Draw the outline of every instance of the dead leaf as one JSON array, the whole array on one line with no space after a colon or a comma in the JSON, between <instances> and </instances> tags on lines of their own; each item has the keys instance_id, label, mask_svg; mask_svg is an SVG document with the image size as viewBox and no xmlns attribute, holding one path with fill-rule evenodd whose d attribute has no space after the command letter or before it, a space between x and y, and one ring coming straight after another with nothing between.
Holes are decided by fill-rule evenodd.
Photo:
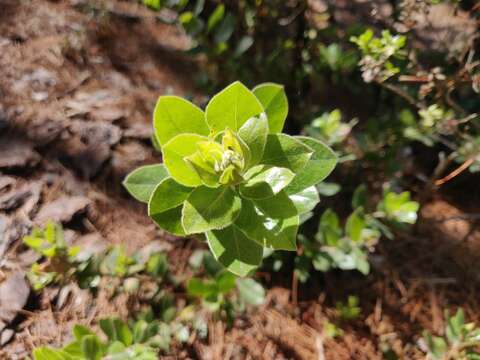
<instances>
[{"instance_id":1,"label":"dead leaf","mask_svg":"<svg viewBox=\"0 0 480 360\"><path fill-rule=\"evenodd\" d=\"M47 221L52 221L60 223L64 223L70 221L73 216L81 212L84 212L91 203L90 199L82 196L63 196L43 206L38 213L35 219L35 222L43 226Z\"/></svg>"},{"instance_id":2,"label":"dead leaf","mask_svg":"<svg viewBox=\"0 0 480 360\"><path fill-rule=\"evenodd\" d=\"M20 182L17 182L14 187L0 196L0 210L8 210L8 211L16 209L22 206L22 210L24 214L29 215L36 206L40 199L41 191L44 182L35 182L20 184ZM0 188L1 190L1 183Z\"/></svg>"},{"instance_id":3,"label":"dead leaf","mask_svg":"<svg viewBox=\"0 0 480 360\"><path fill-rule=\"evenodd\" d=\"M2 330L10 323L14 320L20 310L26 305L30 292L30 288L22 272L15 272L10 275L7 280L0 284L0 330Z\"/></svg>"},{"instance_id":4,"label":"dead leaf","mask_svg":"<svg viewBox=\"0 0 480 360\"><path fill-rule=\"evenodd\" d=\"M0 214L0 259L2 259L4 255L11 245L15 241L19 239L27 233L31 229L31 224L29 220L21 216L7 217Z\"/></svg>"},{"instance_id":5,"label":"dead leaf","mask_svg":"<svg viewBox=\"0 0 480 360\"><path fill-rule=\"evenodd\" d=\"M139 139L143 140L147 140L151 138L153 134L153 130L151 124L147 124L142 122L136 122L129 126L124 132L124 137L129 138Z\"/></svg>"},{"instance_id":6,"label":"dead leaf","mask_svg":"<svg viewBox=\"0 0 480 360\"><path fill-rule=\"evenodd\" d=\"M0 210L12 210L17 208L22 205L25 201L31 194L31 192L28 185L24 184L26 185L20 186L22 187L12 189L6 193L0 196Z\"/></svg>"},{"instance_id":7,"label":"dead leaf","mask_svg":"<svg viewBox=\"0 0 480 360\"><path fill-rule=\"evenodd\" d=\"M4 253L7 246L8 236L8 230L10 221L8 217L4 215L0 214L0 259L2 258Z\"/></svg>"},{"instance_id":8,"label":"dead leaf","mask_svg":"<svg viewBox=\"0 0 480 360\"><path fill-rule=\"evenodd\" d=\"M103 121L114 121L123 117L127 116L126 109L121 102L121 98L120 94L104 89L91 92L77 92L74 97L74 98L65 102L67 110L66 111L68 117L73 117L89 115L88 117L94 120Z\"/></svg>"},{"instance_id":9,"label":"dead leaf","mask_svg":"<svg viewBox=\"0 0 480 360\"><path fill-rule=\"evenodd\" d=\"M96 175L100 170L103 165L111 156L111 147L119 142L122 136L121 128L105 122L99 122L91 123L83 121L75 121L69 126L73 136L66 140L64 148L65 153L70 159L73 166L80 171L85 178L90 178Z\"/></svg>"},{"instance_id":10,"label":"dead leaf","mask_svg":"<svg viewBox=\"0 0 480 360\"><path fill-rule=\"evenodd\" d=\"M7 344L13 337L15 333L14 330L10 329L5 329L1 332L0 337L0 347L1 347Z\"/></svg>"},{"instance_id":11,"label":"dead leaf","mask_svg":"<svg viewBox=\"0 0 480 360\"><path fill-rule=\"evenodd\" d=\"M1 191L15 184L16 182L15 178L10 176L1 176L0 174L0 191Z\"/></svg>"},{"instance_id":12,"label":"dead leaf","mask_svg":"<svg viewBox=\"0 0 480 360\"><path fill-rule=\"evenodd\" d=\"M40 158L39 154L34 151L31 143L23 139L6 135L1 137L0 138L0 169L5 168L13 168L30 166L34 166L39 162Z\"/></svg>"}]
</instances>

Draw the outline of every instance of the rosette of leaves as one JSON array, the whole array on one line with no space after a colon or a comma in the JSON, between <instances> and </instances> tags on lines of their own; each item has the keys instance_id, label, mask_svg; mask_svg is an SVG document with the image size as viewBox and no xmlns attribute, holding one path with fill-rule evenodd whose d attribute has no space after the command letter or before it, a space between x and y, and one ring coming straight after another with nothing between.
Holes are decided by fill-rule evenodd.
<instances>
[{"instance_id":1,"label":"rosette of leaves","mask_svg":"<svg viewBox=\"0 0 480 360\"><path fill-rule=\"evenodd\" d=\"M163 164L145 166L135 170L124 181L125 188L137 199L148 204L148 214L159 227L178 236L204 234L210 248L216 259L230 271L240 276L246 276L261 263L264 248L296 251L296 239L300 216L314 208L319 199L315 185L327 177L336 165L337 160L333 151L319 140L301 136L292 136L281 133L288 113L288 103L283 87L272 83L262 84L250 90L239 82L235 82L211 98L204 111L190 102L175 96L161 96L155 106L153 123L155 140L160 147L163 157Z\"/></svg>"}]
</instances>

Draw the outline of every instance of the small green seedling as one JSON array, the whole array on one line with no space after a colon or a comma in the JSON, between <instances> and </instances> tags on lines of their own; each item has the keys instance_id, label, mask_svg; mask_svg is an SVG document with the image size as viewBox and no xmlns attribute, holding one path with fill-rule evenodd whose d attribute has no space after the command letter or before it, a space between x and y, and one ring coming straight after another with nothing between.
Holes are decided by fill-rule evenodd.
<instances>
[{"instance_id":1,"label":"small green seedling","mask_svg":"<svg viewBox=\"0 0 480 360\"><path fill-rule=\"evenodd\" d=\"M281 133L288 111L287 99L282 86L270 83L259 85L251 91L239 82L235 82L213 97L207 105L205 112L190 102L176 96L161 96L155 108L153 125L155 136L163 154L163 164L144 166L128 175L123 185L137 199L148 204L148 214L159 227L181 237L203 233L215 258L231 272L244 277L258 267L262 260L264 248L296 251L296 238L301 215L313 209L319 200L315 185L323 180L335 167L337 160L333 151L320 141L302 136L291 136Z\"/></svg>"},{"instance_id":2,"label":"small green seedling","mask_svg":"<svg viewBox=\"0 0 480 360\"><path fill-rule=\"evenodd\" d=\"M74 273L75 269L72 264L76 255L81 250L77 247L70 247L66 245L63 232L62 226L53 222L48 222L44 229L34 228L31 233L23 238L23 243L47 259L47 262L41 265L34 263L27 275L35 291L40 290L51 283L58 281L62 277L66 278Z\"/></svg>"},{"instance_id":3,"label":"small green seedling","mask_svg":"<svg viewBox=\"0 0 480 360\"><path fill-rule=\"evenodd\" d=\"M430 359L435 360L480 360L480 352L477 351L480 344L480 329L473 323L465 323L465 316L463 310L459 309L454 316L449 316L448 312L445 312L445 329L444 336L433 336L427 331L424 332L423 340L426 347L426 351Z\"/></svg>"},{"instance_id":4,"label":"small green seedling","mask_svg":"<svg viewBox=\"0 0 480 360\"><path fill-rule=\"evenodd\" d=\"M356 124L358 120L354 119L347 123L342 121L342 112L338 109L323 114L312 121L310 125L306 127L306 132L313 137L321 140L331 146L343 142L351 132L352 129Z\"/></svg>"},{"instance_id":5,"label":"small green seedling","mask_svg":"<svg viewBox=\"0 0 480 360\"><path fill-rule=\"evenodd\" d=\"M104 341L90 329L81 325L74 326L73 331L74 341L60 349L56 349L48 347L41 347L34 349L33 354L34 360L98 360L102 359L121 360L154 360L158 359L158 350L163 342L161 335L161 329L159 324L155 322L148 323L143 320L137 321L131 328L125 323L117 318L107 318L99 321L99 325L108 340Z\"/></svg>"},{"instance_id":6,"label":"small green seedling","mask_svg":"<svg viewBox=\"0 0 480 360\"><path fill-rule=\"evenodd\" d=\"M346 303L341 302L341 301L336 303L336 309L341 320L346 321L354 320L358 318L361 313L361 309L359 306L359 298L353 295L349 295Z\"/></svg>"},{"instance_id":7,"label":"small green seedling","mask_svg":"<svg viewBox=\"0 0 480 360\"><path fill-rule=\"evenodd\" d=\"M211 312L226 316L227 320L231 320L235 318L234 313L243 312L246 305L258 306L264 303L265 295L265 290L261 284L250 278L240 278L222 268L210 253L198 251L193 253L190 259L191 267L198 268L202 265L196 262L202 262L206 274L202 278L194 277L188 281L186 286L188 295L194 298L201 300L202 305Z\"/></svg>"},{"instance_id":8,"label":"small green seedling","mask_svg":"<svg viewBox=\"0 0 480 360\"><path fill-rule=\"evenodd\" d=\"M31 233L23 238L24 243L46 259L46 261L33 264L27 276L34 290L38 291L51 284L60 284L72 279L76 280L81 288L96 288L102 276L107 276L121 278L123 282L122 289L131 292L136 292L140 284L137 274L141 273L148 276L158 282L165 278L168 272L168 263L165 253L153 252L146 257L137 252L132 257L128 255L122 246L113 246L94 254L90 253L81 254L79 246L72 247L66 244L64 239L62 225L49 222L44 229L34 228Z\"/></svg>"},{"instance_id":9,"label":"small green seedling","mask_svg":"<svg viewBox=\"0 0 480 360\"><path fill-rule=\"evenodd\" d=\"M384 218L392 223L401 224L414 224L417 219L417 215L419 208L419 203L411 200L410 197L410 193L407 191L401 193L397 193L389 191L386 191L381 202L378 205L377 211L374 215L378 218Z\"/></svg>"}]
</instances>

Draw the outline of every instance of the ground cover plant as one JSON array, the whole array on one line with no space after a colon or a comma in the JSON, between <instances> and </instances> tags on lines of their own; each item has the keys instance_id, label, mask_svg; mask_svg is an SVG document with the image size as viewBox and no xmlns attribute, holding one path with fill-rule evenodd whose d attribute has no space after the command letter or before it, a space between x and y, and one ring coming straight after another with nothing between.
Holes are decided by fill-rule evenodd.
<instances>
[{"instance_id":1,"label":"ground cover plant","mask_svg":"<svg viewBox=\"0 0 480 360\"><path fill-rule=\"evenodd\" d=\"M478 359L478 298L479 214L479 36L480 6L473 0L308 0L101 0L5 0L0 11L0 304L0 358L11 359L283 359L410 359L415 360Z\"/></svg>"}]
</instances>

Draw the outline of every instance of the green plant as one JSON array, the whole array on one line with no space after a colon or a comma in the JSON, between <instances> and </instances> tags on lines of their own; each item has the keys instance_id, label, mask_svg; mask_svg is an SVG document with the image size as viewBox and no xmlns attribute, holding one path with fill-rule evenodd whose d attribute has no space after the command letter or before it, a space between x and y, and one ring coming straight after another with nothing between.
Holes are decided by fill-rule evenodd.
<instances>
[{"instance_id":1,"label":"green plant","mask_svg":"<svg viewBox=\"0 0 480 360\"><path fill-rule=\"evenodd\" d=\"M155 136L161 147L164 163L140 168L128 175L124 182L126 188L136 199L148 203L148 213L158 226L176 235L183 236L198 234L204 235L215 258L230 271L240 276L246 276L261 263L264 248L296 250L296 237L301 215L312 210L319 200L315 185L324 179L335 167L336 157L331 149L318 140L301 136L291 136L281 133L288 111L288 103L282 86L270 83L259 85L251 91L239 82L235 82L213 97L208 104L204 113L201 109L181 98L172 96L160 96L154 112L154 124Z\"/></svg>"},{"instance_id":2,"label":"green plant","mask_svg":"<svg viewBox=\"0 0 480 360\"><path fill-rule=\"evenodd\" d=\"M480 359L480 352L477 351L480 344L480 329L473 323L465 323L465 316L462 309L458 309L454 316L450 316L446 310L445 315L445 327L444 336L433 336L427 331L424 332L423 338L429 358L433 360L476 360Z\"/></svg>"},{"instance_id":3,"label":"green plant","mask_svg":"<svg viewBox=\"0 0 480 360\"><path fill-rule=\"evenodd\" d=\"M311 136L319 139L332 146L343 142L347 138L351 131L358 121L356 118L347 123L342 122L342 112L338 109L334 110L323 114L312 121L310 125L306 127L307 133Z\"/></svg>"},{"instance_id":4,"label":"green plant","mask_svg":"<svg viewBox=\"0 0 480 360\"><path fill-rule=\"evenodd\" d=\"M374 36L374 32L369 29L359 36L352 36L350 40L357 45L361 51L363 56L359 64L362 69L362 75L365 82L370 82L374 81L382 82L395 75L400 72L400 68L393 64L392 59L403 59L406 53L402 50L406 42L406 37L401 35L392 36L389 30L382 31L380 38Z\"/></svg>"},{"instance_id":5,"label":"green plant","mask_svg":"<svg viewBox=\"0 0 480 360\"><path fill-rule=\"evenodd\" d=\"M347 321L356 319L360 316L361 312L361 308L359 306L359 298L353 295L349 295L346 303L341 302L341 301L336 303L336 309L341 320Z\"/></svg>"},{"instance_id":6,"label":"green plant","mask_svg":"<svg viewBox=\"0 0 480 360\"><path fill-rule=\"evenodd\" d=\"M390 226L401 228L416 222L419 205L416 201L411 201L409 192L397 193L387 190L385 191L381 200L373 210L367 201L368 197L364 186L359 186L354 193L352 200L352 206L354 210L347 219L344 227L342 227L338 216L332 209L327 209L321 216L316 235L313 239L302 234L299 235L299 240L302 247L301 255L295 259L295 269L300 281L304 282L309 279L311 272L311 267L319 271L327 271L333 268L345 270L357 270L367 275L371 269L368 260L368 253L373 251L382 234L391 240L393 236Z\"/></svg>"},{"instance_id":7,"label":"green plant","mask_svg":"<svg viewBox=\"0 0 480 360\"><path fill-rule=\"evenodd\" d=\"M121 289L133 292L137 292L140 282L134 277L141 272L157 282L161 282L168 275L168 263L165 254L157 252L148 253L147 257L138 252L131 256L127 255L124 248L120 246L109 247L97 253L82 252L78 246L68 246L64 241L62 225L49 222L44 229L34 228L31 233L23 238L23 243L45 258L44 262L32 264L27 276L34 290L38 291L51 284L63 284L71 280L75 280L81 288L93 289L99 284L101 276L109 276L122 279Z\"/></svg>"},{"instance_id":8,"label":"green plant","mask_svg":"<svg viewBox=\"0 0 480 360\"><path fill-rule=\"evenodd\" d=\"M53 282L59 281L63 278L71 276L75 272L75 268L72 264L76 255L81 250L77 247L68 247L65 242L62 226L48 221L44 229L34 228L31 233L23 238L24 244L47 259L47 262L41 265L34 263L27 275L34 289L39 290Z\"/></svg>"},{"instance_id":9,"label":"green plant","mask_svg":"<svg viewBox=\"0 0 480 360\"><path fill-rule=\"evenodd\" d=\"M34 360L98 360L102 359L121 360L154 360L158 359L158 347L163 342L159 340L161 329L159 324L155 322L148 323L143 320L139 320L130 327L118 318L107 318L99 321L99 325L108 340L104 341L90 329L81 325L75 325L73 329L73 334L74 340L61 349L56 349L49 347L40 347L33 350L33 354Z\"/></svg>"},{"instance_id":10,"label":"green plant","mask_svg":"<svg viewBox=\"0 0 480 360\"><path fill-rule=\"evenodd\" d=\"M264 301L265 291L261 284L250 278L238 278L232 273L225 270L213 257L210 253L201 250L193 253L190 259L190 263L193 268L198 269L203 265L205 274L201 277L193 277L186 283L187 294L192 297L201 300L201 305L211 312L218 314L227 319L230 323L234 319L236 314L244 311L246 305L260 306Z\"/></svg>"}]
</instances>

